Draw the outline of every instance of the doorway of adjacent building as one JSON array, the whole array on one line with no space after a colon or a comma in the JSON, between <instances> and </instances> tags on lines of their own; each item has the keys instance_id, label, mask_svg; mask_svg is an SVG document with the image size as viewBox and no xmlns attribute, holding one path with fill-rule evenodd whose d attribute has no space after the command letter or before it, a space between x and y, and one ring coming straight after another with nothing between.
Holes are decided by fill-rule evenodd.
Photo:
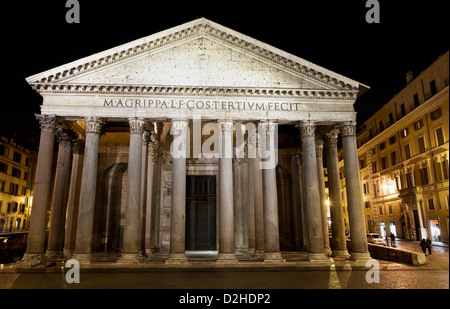
<instances>
[{"instance_id":1,"label":"doorway of adjacent building","mask_svg":"<svg viewBox=\"0 0 450 309\"><path fill-rule=\"evenodd\" d=\"M212 250L216 250L216 175L187 175L186 184L186 240L185 247L187 251Z\"/></svg>"}]
</instances>

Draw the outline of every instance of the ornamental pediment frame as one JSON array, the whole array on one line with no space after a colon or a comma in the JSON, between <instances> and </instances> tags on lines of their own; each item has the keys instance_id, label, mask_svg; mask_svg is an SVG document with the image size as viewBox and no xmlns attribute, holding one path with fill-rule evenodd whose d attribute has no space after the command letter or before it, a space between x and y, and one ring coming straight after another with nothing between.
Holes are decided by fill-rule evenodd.
<instances>
[{"instance_id":1,"label":"ornamental pediment frame","mask_svg":"<svg viewBox=\"0 0 450 309\"><path fill-rule=\"evenodd\" d=\"M203 95L225 95L229 94L251 96L289 96L311 98L355 99L360 87L368 87L357 82L278 49L208 20L202 18L120 46L81 59L26 78L28 82L38 93L70 92L87 93L125 93L186 94L190 93L194 95L199 92ZM84 82L82 77L90 75L137 60L148 54L154 55L189 42L194 42L203 39L225 47L247 57L251 57L260 63L283 72L287 76L296 77L306 82L306 87L293 87L287 88L283 85L276 87L254 87L250 85L246 87L215 85L195 85L189 86L179 85L109 83Z\"/></svg>"}]
</instances>

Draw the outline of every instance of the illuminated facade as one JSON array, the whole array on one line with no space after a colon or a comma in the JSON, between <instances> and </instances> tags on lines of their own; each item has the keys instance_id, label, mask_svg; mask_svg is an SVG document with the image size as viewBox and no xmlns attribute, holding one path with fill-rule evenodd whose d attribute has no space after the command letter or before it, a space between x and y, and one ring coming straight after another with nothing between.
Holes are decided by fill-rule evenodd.
<instances>
[{"instance_id":1,"label":"illuminated facade","mask_svg":"<svg viewBox=\"0 0 450 309\"><path fill-rule=\"evenodd\" d=\"M411 72L407 74L407 85L378 111L363 123L357 137L358 153L362 190L365 206L366 226L368 230L379 233L383 235L393 233L398 237L408 239L419 239L428 237L434 241L448 242L449 228L449 169L448 164L449 152L449 52L442 55L414 79ZM341 171L345 168L342 160L340 164ZM346 179L342 179L343 187Z\"/></svg>"},{"instance_id":2,"label":"illuminated facade","mask_svg":"<svg viewBox=\"0 0 450 309\"><path fill-rule=\"evenodd\" d=\"M0 142L0 233L25 231L28 230L33 192L33 184L36 155L35 153L10 140L5 137L1 137Z\"/></svg>"},{"instance_id":3,"label":"illuminated facade","mask_svg":"<svg viewBox=\"0 0 450 309\"><path fill-rule=\"evenodd\" d=\"M36 116L42 126L29 239L23 264L27 265L36 256L72 256L84 263L93 262L95 252L121 252L118 263L152 262L156 256L165 258L166 263L185 263L193 252L203 250L216 252L218 263L237 263L243 256L253 261L282 262L281 250L305 250L309 260L328 262L329 248L325 191L322 164L327 159L333 236L332 251L337 256L348 257L345 240L342 208L335 206L340 197L337 154L337 139L342 138L346 162L357 163L354 102L367 86L208 20L201 18L196 20L29 77L27 81L43 98L40 114ZM351 258L358 261L370 258L366 239L358 169L347 169L347 177L354 180L347 190L351 216L349 224L353 230ZM59 142L53 193L51 197L51 163L55 133ZM44 248L46 211L52 200L48 247Z\"/></svg>"}]
</instances>

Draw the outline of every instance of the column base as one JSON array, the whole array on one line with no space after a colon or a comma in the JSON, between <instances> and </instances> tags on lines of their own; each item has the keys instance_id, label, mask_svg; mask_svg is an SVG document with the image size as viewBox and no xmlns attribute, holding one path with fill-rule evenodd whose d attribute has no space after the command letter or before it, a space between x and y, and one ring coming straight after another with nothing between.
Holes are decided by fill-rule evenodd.
<instances>
[{"instance_id":1,"label":"column base","mask_svg":"<svg viewBox=\"0 0 450 309\"><path fill-rule=\"evenodd\" d=\"M285 259L282 257L280 252L265 252L263 256L264 258L264 262L267 263L276 263L285 262Z\"/></svg>"},{"instance_id":2,"label":"column base","mask_svg":"<svg viewBox=\"0 0 450 309\"><path fill-rule=\"evenodd\" d=\"M47 250L45 255L47 259L59 259L63 258L63 252L61 251Z\"/></svg>"},{"instance_id":3,"label":"column base","mask_svg":"<svg viewBox=\"0 0 450 309\"><path fill-rule=\"evenodd\" d=\"M372 259L369 252L361 253L355 252L351 252L350 260L356 262L357 264L361 264L360 263L365 265L365 264L368 260Z\"/></svg>"},{"instance_id":4,"label":"column base","mask_svg":"<svg viewBox=\"0 0 450 309\"><path fill-rule=\"evenodd\" d=\"M92 254L90 253L74 253L73 257L72 258L76 260L81 264L91 264Z\"/></svg>"},{"instance_id":5,"label":"column base","mask_svg":"<svg viewBox=\"0 0 450 309\"><path fill-rule=\"evenodd\" d=\"M331 261L329 257L324 253L308 253L308 260L312 262L324 262Z\"/></svg>"},{"instance_id":6,"label":"column base","mask_svg":"<svg viewBox=\"0 0 450 309\"><path fill-rule=\"evenodd\" d=\"M235 253L220 253L219 251L217 258L217 263L237 263L238 261L238 259L236 257Z\"/></svg>"},{"instance_id":7,"label":"column base","mask_svg":"<svg viewBox=\"0 0 450 309\"><path fill-rule=\"evenodd\" d=\"M44 253L25 253L23 257L20 261L16 263L16 267L19 268L45 268L45 264L47 260L47 259Z\"/></svg>"},{"instance_id":8,"label":"column base","mask_svg":"<svg viewBox=\"0 0 450 309\"><path fill-rule=\"evenodd\" d=\"M64 248L63 250L63 254L64 258L70 258L72 257L74 253L74 249L68 249Z\"/></svg>"},{"instance_id":9,"label":"column base","mask_svg":"<svg viewBox=\"0 0 450 309\"><path fill-rule=\"evenodd\" d=\"M188 262L187 257L185 253L169 253L167 260L164 262L167 264L183 264Z\"/></svg>"},{"instance_id":10,"label":"column base","mask_svg":"<svg viewBox=\"0 0 450 309\"><path fill-rule=\"evenodd\" d=\"M332 252L332 256L335 258L342 259L349 259L350 257L350 255L347 250L335 250Z\"/></svg>"},{"instance_id":11,"label":"column base","mask_svg":"<svg viewBox=\"0 0 450 309\"><path fill-rule=\"evenodd\" d=\"M120 257L117 261L117 263L124 264L136 264L140 263L141 256L137 253L122 253Z\"/></svg>"},{"instance_id":12,"label":"column base","mask_svg":"<svg viewBox=\"0 0 450 309\"><path fill-rule=\"evenodd\" d=\"M254 254L253 252L253 257L259 259L263 259L264 257L264 250L255 250Z\"/></svg>"}]
</instances>

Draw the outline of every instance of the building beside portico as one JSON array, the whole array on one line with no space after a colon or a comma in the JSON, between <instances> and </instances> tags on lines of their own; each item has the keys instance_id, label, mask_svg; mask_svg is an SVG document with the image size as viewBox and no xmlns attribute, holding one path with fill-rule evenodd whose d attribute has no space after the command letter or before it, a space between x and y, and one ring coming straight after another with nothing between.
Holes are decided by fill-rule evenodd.
<instances>
[{"instance_id":1,"label":"building beside portico","mask_svg":"<svg viewBox=\"0 0 450 309\"><path fill-rule=\"evenodd\" d=\"M166 263L183 263L188 261L186 252L205 250L217 251L217 263L239 263L238 256L243 253L266 262L283 262L281 251L307 251L309 261L327 261L329 253L358 260L369 259L356 142L356 114L353 104L368 87L353 80L201 17L193 21L26 78L31 87L43 97L40 114L35 115L41 126L40 141L28 242L23 265L37 256L77 258L81 263L90 263L95 252L121 251L118 263L136 263L148 261L155 252L167 252ZM347 252L337 152L338 137L342 142L345 164L347 201L352 247ZM323 167L325 161L328 173L332 238L329 242ZM46 216L50 204L52 205L47 248L45 244ZM53 190L51 170L54 152L57 162Z\"/></svg>"}]
</instances>

